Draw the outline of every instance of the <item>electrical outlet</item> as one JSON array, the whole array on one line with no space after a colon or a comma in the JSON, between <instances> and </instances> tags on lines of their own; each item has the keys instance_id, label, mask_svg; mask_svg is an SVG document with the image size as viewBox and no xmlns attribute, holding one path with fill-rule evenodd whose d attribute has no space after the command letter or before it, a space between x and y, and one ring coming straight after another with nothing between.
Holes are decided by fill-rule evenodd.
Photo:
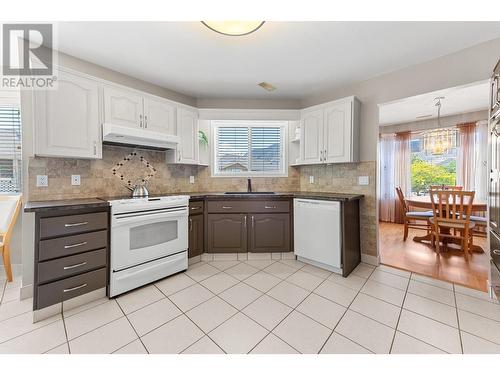
<instances>
[{"instance_id":1,"label":"electrical outlet","mask_svg":"<svg viewBox=\"0 0 500 375\"><path fill-rule=\"evenodd\" d=\"M193 176L189 176L189 182L190 184L194 184L195 182L195 177Z\"/></svg>"},{"instance_id":2,"label":"electrical outlet","mask_svg":"<svg viewBox=\"0 0 500 375\"><path fill-rule=\"evenodd\" d=\"M310 175L309 178L309 182L310 184L314 184L314 181L315 179L313 175Z\"/></svg>"},{"instance_id":3,"label":"electrical outlet","mask_svg":"<svg viewBox=\"0 0 500 375\"><path fill-rule=\"evenodd\" d=\"M48 176L46 175L37 175L36 178L36 186L39 187L48 187Z\"/></svg>"},{"instance_id":4,"label":"electrical outlet","mask_svg":"<svg viewBox=\"0 0 500 375\"><path fill-rule=\"evenodd\" d=\"M79 186L81 184L81 180L80 175L71 175L71 184L75 186Z\"/></svg>"},{"instance_id":5,"label":"electrical outlet","mask_svg":"<svg viewBox=\"0 0 500 375\"><path fill-rule=\"evenodd\" d=\"M358 185L369 185L369 176L358 176Z\"/></svg>"}]
</instances>

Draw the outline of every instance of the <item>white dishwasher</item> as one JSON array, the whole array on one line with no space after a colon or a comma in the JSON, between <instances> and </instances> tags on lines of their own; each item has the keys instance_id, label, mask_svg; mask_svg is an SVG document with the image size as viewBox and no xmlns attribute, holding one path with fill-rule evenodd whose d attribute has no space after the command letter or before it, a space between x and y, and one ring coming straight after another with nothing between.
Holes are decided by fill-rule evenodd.
<instances>
[{"instance_id":1,"label":"white dishwasher","mask_svg":"<svg viewBox=\"0 0 500 375\"><path fill-rule=\"evenodd\" d=\"M336 273L342 273L341 249L342 238L341 233L341 207L340 202L336 201L305 199L296 198L294 201L294 250L299 260L309 263Z\"/></svg>"}]
</instances>

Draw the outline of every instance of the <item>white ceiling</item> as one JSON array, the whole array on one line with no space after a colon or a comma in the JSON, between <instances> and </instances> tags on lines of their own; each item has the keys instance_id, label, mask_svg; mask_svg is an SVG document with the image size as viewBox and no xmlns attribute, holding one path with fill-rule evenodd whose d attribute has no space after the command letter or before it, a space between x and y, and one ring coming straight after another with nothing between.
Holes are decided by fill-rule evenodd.
<instances>
[{"instance_id":1,"label":"white ceiling","mask_svg":"<svg viewBox=\"0 0 500 375\"><path fill-rule=\"evenodd\" d=\"M63 52L196 98L236 98L255 99L259 98L300 99L324 92L330 89L360 81L436 58L500 36L500 22L267 22L255 33L241 37L230 37L218 34L208 29L199 22L62 22L58 24L58 48ZM270 93L256 85L265 80L278 88Z\"/></svg>"},{"instance_id":2,"label":"white ceiling","mask_svg":"<svg viewBox=\"0 0 500 375\"><path fill-rule=\"evenodd\" d=\"M489 81L484 81L467 85L440 90L379 105L379 124L383 126L431 119L437 117L436 97L445 97L441 101L441 116L447 116L485 110L488 108L489 100Z\"/></svg>"}]
</instances>

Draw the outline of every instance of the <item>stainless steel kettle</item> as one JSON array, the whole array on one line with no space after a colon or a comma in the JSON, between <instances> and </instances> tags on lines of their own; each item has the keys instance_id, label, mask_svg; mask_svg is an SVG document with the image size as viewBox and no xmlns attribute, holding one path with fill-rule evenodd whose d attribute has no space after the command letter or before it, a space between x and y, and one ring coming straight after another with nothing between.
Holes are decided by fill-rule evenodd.
<instances>
[{"instance_id":1,"label":"stainless steel kettle","mask_svg":"<svg viewBox=\"0 0 500 375\"><path fill-rule=\"evenodd\" d=\"M145 184L137 184L132 188L128 187L128 189L132 191L132 198L148 197L149 196L149 192Z\"/></svg>"}]
</instances>

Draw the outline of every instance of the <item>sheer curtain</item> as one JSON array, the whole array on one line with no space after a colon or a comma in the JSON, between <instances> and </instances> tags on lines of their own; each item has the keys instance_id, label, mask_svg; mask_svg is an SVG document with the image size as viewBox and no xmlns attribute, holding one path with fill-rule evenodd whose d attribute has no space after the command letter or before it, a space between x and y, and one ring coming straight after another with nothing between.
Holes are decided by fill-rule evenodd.
<instances>
[{"instance_id":1,"label":"sheer curtain","mask_svg":"<svg viewBox=\"0 0 500 375\"><path fill-rule=\"evenodd\" d=\"M397 199L395 191L395 185L394 181L395 175L394 170L395 148L395 134L381 134L379 143L380 167L380 214L379 216L381 221L390 222L394 222L395 218L395 200Z\"/></svg>"},{"instance_id":2,"label":"sheer curtain","mask_svg":"<svg viewBox=\"0 0 500 375\"><path fill-rule=\"evenodd\" d=\"M404 132L402 133L380 135L379 149L380 161L380 220L383 221L402 223L401 207L395 191L395 187L401 187L404 195L408 196L411 192L410 163L410 146L411 132Z\"/></svg>"},{"instance_id":3,"label":"sheer curtain","mask_svg":"<svg viewBox=\"0 0 500 375\"><path fill-rule=\"evenodd\" d=\"M400 186L405 197L409 196L411 193L411 178L410 174L411 170L410 144L411 136L411 131L396 133L395 140L395 162L394 166L395 176L394 180L395 186ZM402 214L402 209L399 201L395 199L395 223L404 223L404 218Z\"/></svg>"},{"instance_id":4,"label":"sheer curtain","mask_svg":"<svg viewBox=\"0 0 500 375\"><path fill-rule=\"evenodd\" d=\"M463 186L463 189L468 191L475 190L475 180L476 158L476 122L468 123L458 124L458 141L457 170L457 185Z\"/></svg>"}]
</instances>

